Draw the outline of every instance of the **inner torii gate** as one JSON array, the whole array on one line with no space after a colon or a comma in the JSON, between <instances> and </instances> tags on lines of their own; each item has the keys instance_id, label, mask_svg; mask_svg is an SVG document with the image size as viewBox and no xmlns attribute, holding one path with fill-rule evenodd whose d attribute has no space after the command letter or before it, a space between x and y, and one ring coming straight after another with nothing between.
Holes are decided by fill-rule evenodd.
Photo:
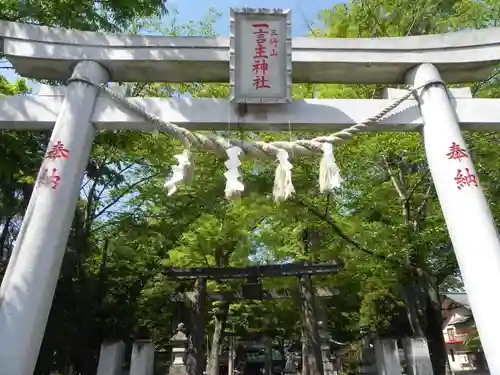
<instances>
[{"instance_id":1,"label":"inner torii gate","mask_svg":"<svg viewBox=\"0 0 500 375\"><path fill-rule=\"evenodd\" d=\"M460 130L500 131L500 101L492 99L471 99L464 90L447 91L445 84L486 80L500 59L500 28L443 35L373 39L287 38L291 26L287 17L280 40L288 57L273 68L273 75L286 74L285 90L269 101L249 99L245 110L225 99L196 99L180 98L158 99L129 99L164 120L192 130L226 129L228 121L237 122L246 130L284 130L335 131L362 122L394 102L394 96L381 100L288 100L291 81L298 83L362 83L409 84L416 88L415 99L405 101L396 114L389 115L368 131L421 131L428 163L469 297L491 373L500 375L500 359L497 342L500 332L497 313L500 309L500 299L493 297L500 282L500 240L488 206L479 184L459 188L456 179L458 170L476 175L470 156L459 160L447 157L450 145L455 144L468 152ZM108 96L99 96L99 84L114 82L236 82L233 93L237 98L247 73L235 70L234 38L216 38L124 36L41 27L0 21L0 49L21 75L27 78L69 80L64 96L0 97L0 127L4 129L32 130L53 129L47 156L42 164L37 185L34 190L0 292L0 375L29 375L33 372L44 332L83 176L96 131L102 129L129 129L148 131L157 127L130 109L112 102ZM69 152L69 158L52 158L50 151L60 141ZM279 12L261 10L250 17L254 21L271 20ZM245 34L242 30L233 22L233 32Z\"/></svg>"}]
</instances>

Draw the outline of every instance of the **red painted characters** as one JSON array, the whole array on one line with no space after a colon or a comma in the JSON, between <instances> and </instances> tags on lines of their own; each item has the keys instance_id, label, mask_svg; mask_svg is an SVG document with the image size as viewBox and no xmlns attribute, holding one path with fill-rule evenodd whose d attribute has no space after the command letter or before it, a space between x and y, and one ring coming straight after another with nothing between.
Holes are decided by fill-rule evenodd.
<instances>
[{"instance_id":1,"label":"red painted characters","mask_svg":"<svg viewBox=\"0 0 500 375\"><path fill-rule=\"evenodd\" d=\"M58 174L57 168L51 168L51 172L49 176L49 168L45 168L41 173L39 178L37 182L39 186L42 185L46 185L50 184L52 189L56 190L60 184L61 178ZM52 145L45 155L45 159L48 159L53 161L57 159L68 159L70 152L66 147L62 141L59 140L52 144Z\"/></svg>"},{"instance_id":2,"label":"red painted characters","mask_svg":"<svg viewBox=\"0 0 500 375\"><path fill-rule=\"evenodd\" d=\"M275 29L270 29L269 23L255 23L251 25L254 29L253 33L255 38L255 43L252 70L254 74L253 85L256 90L270 88L268 76L269 66L269 58L272 57L278 56L278 47L279 43L278 34ZM270 47L270 52L267 48Z\"/></svg>"},{"instance_id":3,"label":"red painted characters","mask_svg":"<svg viewBox=\"0 0 500 375\"><path fill-rule=\"evenodd\" d=\"M55 190L57 189L60 183L61 178L57 173L57 169L52 167L52 171L50 175L49 174L49 169L45 168L42 172L38 180L38 186L42 185L51 184L51 188Z\"/></svg>"},{"instance_id":4,"label":"red painted characters","mask_svg":"<svg viewBox=\"0 0 500 375\"><path fill-rule=\"evenodd\" d=\"M463 188L464 187L478 186L477 178L476 175L472 174L469 169L470 168L464 168L463 172L462 169L458 169L457 172L455 179L457 187L459 190Z\"/></svg>"},{"instance_id":5,"label":"red painted characters","mask_svg":"<svg viewBox=\"0 0 500 375\"><path fill-rule=\"evenodd\" d=\"M58 141L52 145L51 149L47 152L46 157L46 158L54 160L54 159L61 158L68 159L69 157L69 150L65 148L64 143L60 142L62 141Z\"/></svg>"},{"instance_id":6,"label":"red painted characters","mask_svg":"<svg viewBox=\"0 0 500 375\"><path fill-rule=\"evenodd\" d=\"M253 85L257 91L258 90L264 88L270 88L268 81L267 73L269 69L268 61L269 57L267 49L267 36L269 33L269 25L266 23L256 23L251 25L255 30L253 33L255 37L254 59L252 67L252 70L255 74L253 82Z\"/></svg>"},{"instance_id":7,"label":"red painted characters","mask_svg":"<svg viewBox=\"0 0 500 375\"><path fill-rule=\"evenodd\" d=\"M461 146L454 142L453 141L451 145L449 148L449 152L447 153L448 159L456 159L460 161L463 159L469 158L468 154Z\"/></svg>"},{"instance_id":8,"label":"red painted characters","mask_svg":"<svg viewBox=\"0 0 500 375\"><path fill-rule=\"evenodd\" d=\"M278 34L276 30L272 28L271 33L271 39L270 41L272 50L271 51L271 56L278 56L278 52L277 51L279 43Z\"/></svg>"},{"instance_id":9,"label":"red painted characters","mask_svg":"<svg viewBox=\"0 0 500 375\"><path fill-rule=\"evenodd\" d=\"M478 181L477 177L468 167L458 169L454 179L455 181L456 187L460 190L465 187L478 187ZM446 155L449 160L457 160L460 162L464 159L470 159L469 155L465 149L461 147L458 143L452 142Z\"/></svg>"}]
</instances>

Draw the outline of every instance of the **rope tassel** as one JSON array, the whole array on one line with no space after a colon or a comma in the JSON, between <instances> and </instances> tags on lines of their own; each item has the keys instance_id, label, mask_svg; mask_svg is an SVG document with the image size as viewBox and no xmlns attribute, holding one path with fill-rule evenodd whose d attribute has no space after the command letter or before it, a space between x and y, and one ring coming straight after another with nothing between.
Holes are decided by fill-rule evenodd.
<instances>
[{"instance_id":1,"label":"rope tassel","mask_svg":"<svg viewBox=\"0 0 500 375\"><path fill-rule=\"evenodd\" d=\"M186 149L180 154L174 156L178 163L177 165L172 166L172 176L165 182L164 186L167 190L167 194L170 196L174 194L178 189L178 185L182 183L188 183L192 177L193 171L194 166L191 159L191 154L190 150Z\"/></svg>"},{"instance_id":2,"label":"rope tassel","mask_svg":"<svg viewBox=\"0 0 500 375\"><path fill-rule=\"evenodd\" d=\"M287 199L295 193L295 190L292 183L292 179L291 172L293 165L289 161L289 156L287 151L281 148L277 153L277 158L279 162L276 170L273 190L273 194L275 202L278 203L283 201Z\"/></svg>"},{"instance_id":3,"label":"rope tassel","mask_svg":"<svg viewBox=\"0 0 500 375\"><path fill-rule=\"evenodd\" d=\"M319 184L321 193L328 193L332 192L336 188L341 187L342 179L340 175L340 171L335 161L335 158L333 152L333 145L327 142L323 142L322 147L323 151L323 155L320 163L319 174Z\"/></svg>"},{"instance_id":4,"label":"rope tassel","mask_svg":"<svg viewBox=\"0 0 500 375\"><path fill-rule=\"evenodd\" d=\"M244 190L244 185L239 179L241 175L238 169L241 163L238 156L244 152L240 147L235 146L225 149L229 159L224 163L228 170L224 174L226 181L225 194L227 199L231 200L239 197Z\"/></svg>"}]
</instances>

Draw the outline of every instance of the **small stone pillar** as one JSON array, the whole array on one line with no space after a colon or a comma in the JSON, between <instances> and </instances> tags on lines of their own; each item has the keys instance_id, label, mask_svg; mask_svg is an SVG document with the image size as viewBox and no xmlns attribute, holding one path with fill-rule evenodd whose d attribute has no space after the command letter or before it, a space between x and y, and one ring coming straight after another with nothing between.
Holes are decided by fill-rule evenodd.
<instances>
[{"instance_id":1,"label":"small stone pillar","mask_svg":"<svg viewBox=\"0 0 500 375\"><path fill-rule=\"evenodd\" d=\"M295 374L296 374L297 370L297 367L295 361L295 357L293 352L292 345L287 346L284 351L285 353L285 359L284 374L288 375Z\"/></svg>"},{"instance_id":2,"label":"small stone pillar","mask_svg":"<svg viewBox=\"0 0 500 375\"><path fill-rule=\"evenodd\" d=\"M270 336L266 336L264 340L265 340L265 363L264 374L267 375L273 375L273 367L274 369L273 362L273 350L272 339Z\"/></svg>"},{"instance_id":3,"label":"small stone pillar","mask_svg":"<svg viewBox=\"0 0 500 375\"><path fill-rule=\"evenodd\" d=\"M170 341L172 348L172 362L169 369L168 375L188 375L185 361L187 352L188 338L186 334L186 330L183 323L179 323L178 325L176 334L170 339Z\"/></svg>"},{"instance_id":4,"label":"small stone pillar","mask_svg":"<svg viewBox=\"0 0 500 375\"><path fill-rule=\"evenodd\" d=\"M375 341L376 364L378 371L378 375L401 375L402 371L397 344L397 341L394 339L381 339Z\"/></svg>"},{"instance_id":5,"label":"small stone pillar","mask_svg":"<svg viewBox=\"0 0 500 375\"><path fill-rule=\"evenodd\" d=\"M331 361L330 350L330 337L327 326L323 320L319 320L318 323L318 329L320 338L321 352L323 367L324 375L334 375L334 370L333 365ZM322 311L324 312L326 318L326 311Z\"/></svg>"},{"instance_id":6,"label":"small stone pillar","mask_svg":"<svg viewBox=\"0 0 500 375\"><path fill-rule=\"evenodd\" d=\"M233 334L228 336L229 341L228 360L228 375L234 375L235 362L236 354L236 336Z\"/></svg>"},{"instance_id":7,"label":"small stone pillar","mask_svg":"<svg viewBox=\"0 0 500 375\"><path fill-rule=\"evenodd\" d=\"M131 358L130 375L153 375L154 369L154 361L155 347L154 343L150 340L144 339L146 340L139 340L133 343L132 353Z\"/></svg>"},{"instance_id":8,"label":"small stone pillar","mask_svg":"<svg viewBox=\"0 0 500 375\"><path fill-rule=\"evenodd\" d=\"M373 340L373 334L369 330L367 326L360 326L361 342L361 348L359 370L360 375L376 375L377 373L376 363L375 356L375 350L372 342Z\"/></svg>"},{"instance_id":9,"label":"small stone pillar","mask_svg":"<svg viewBox=\"0 0 500 375\"><path fill-rule=\"evenodd\" d=\"M433 370L428 347L427 340L424 338L405 338L403 342L403 348L406 361L408 368L408 375L433 375Z\"/></svg>"},{"instance_id":10,"label":"small stone pillar","mask_svg":"<svg viewBox=\"0 0 500 375\"><path fill-rule=\"evenodd\" d=\"M123 368L125 356L125 344L121 341L116 342L104 342L101 346L98 367L97 371L97 375L122 375Z\"/></svg>"}]
</instances>

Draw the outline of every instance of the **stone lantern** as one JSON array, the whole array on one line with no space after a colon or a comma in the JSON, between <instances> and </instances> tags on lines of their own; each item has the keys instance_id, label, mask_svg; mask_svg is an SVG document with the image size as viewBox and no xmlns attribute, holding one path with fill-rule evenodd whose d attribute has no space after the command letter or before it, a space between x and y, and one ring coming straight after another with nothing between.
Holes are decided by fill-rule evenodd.
<instances>
[{"instance_id":1,"label":"stone lantern","mask_svg":"<svg viewBox=\"0 0 500 375\"><path fill-rule=\"evenodd\" d=\"M172 348L172 362L169 369L169 375L187 375L186 363L185 362L187 350L188 340L186 333L185 325L183 323L179 323L176 334L170 339L170 343Z\"/></svg>"}]
</instances>

